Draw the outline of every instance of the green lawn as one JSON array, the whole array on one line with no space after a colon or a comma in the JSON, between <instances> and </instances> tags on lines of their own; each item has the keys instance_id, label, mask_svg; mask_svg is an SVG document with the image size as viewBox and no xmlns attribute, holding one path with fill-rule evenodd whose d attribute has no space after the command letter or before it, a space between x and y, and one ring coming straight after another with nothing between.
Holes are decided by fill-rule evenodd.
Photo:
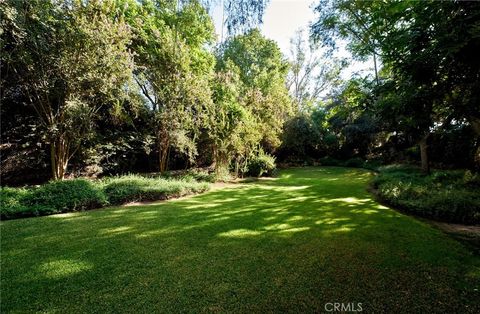
<instances>
[{"instance_id":1,"label":"green lawn","mask_svg":"<svg viewBox=\"0 0 480 314\"><path fill-rule=\"evenodd\" d=\"M365 187L372 176L364 170L340 168L305 168L282 171L277 180L265 180L214 191L187 199L140 207L107 208L93 211L1 222L1 312L46 312L50 313L117 312L323 312L325 302L361 302L364 312L428 312L459 313L480 311L480 258L467 251L462 245L428 225L384 207L373 201Z\"/></svg>"}]
</instances>

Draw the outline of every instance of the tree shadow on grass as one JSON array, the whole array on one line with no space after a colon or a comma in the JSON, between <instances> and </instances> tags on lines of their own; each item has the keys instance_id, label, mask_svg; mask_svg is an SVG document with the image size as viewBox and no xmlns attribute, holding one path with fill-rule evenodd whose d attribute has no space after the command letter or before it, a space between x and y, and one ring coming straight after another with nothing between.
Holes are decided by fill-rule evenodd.
<instances>
[{"instance_id":1,"label":"tree shadow on grass","mask_svg":"<svg viewBox=\"0 0 480 314\"><path fill-rule=\"evenodd\" d=\"M245 186L215 191L187 199L154 205L123 208L112 208L85 213L75 213L5 222L2 226L2 309L6 311L115 312L177 312L181 311L206 312L324 311L325 302L362 302L366 311L468 311L477 310L475 285L479 283L479 261L455 242L422 223L375 203L364 188L371 174L360 170L336 168L307 168L284 171L277 180L261 180Z\"/></svg>"}]
</instances>

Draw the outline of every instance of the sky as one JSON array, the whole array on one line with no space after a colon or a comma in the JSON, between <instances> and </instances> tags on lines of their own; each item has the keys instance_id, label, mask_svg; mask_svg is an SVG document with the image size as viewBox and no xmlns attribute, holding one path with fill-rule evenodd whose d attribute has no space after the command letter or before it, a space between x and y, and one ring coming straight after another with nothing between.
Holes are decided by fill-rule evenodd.
<instances>
[{"instance_id":1,"label":"sky","mask_svg":"<svg viewBox=\"0 0 480 314\"><path fill-rule=\"evenodd\" d=\"M263 19L264 23L260 27L263 34L267 37L276 41L284 53L288 52L290 39L299 28L308 28L309 22L314 19L314 11L310 7L316 0L270 0ZM213 17L217 34L221 39L221 33L222 29L221 25L222 17L222 9L220 3L213 11Z\"/></svg>"},{"instance_id":2,"label":"sky","mask_svg":"<svg viewBox=\"0 0 480 314\"><path fill-rule=\"evenodd\" d=\"M270 0L263 19L263 23L260 27L262 34L268 38L275 40L278 44L285 56L289 57L290 40L298 29L305 29L305 36L308 36L309 24L315 20L315 14L313 10L317 0ZM371 62L354 62L342 72L342 77L346 79L354 72L364 71L368 72L373 71ZM222 9L220 4L213 10L212 14L218 38L221 38L222 26L221 28L222 14ZM346 50L341 48L337 53L337 57L347 57L351 55Z\"/></svg>"},{"instance_id":3,"label":"sky","mask_svg":"<svg viewBox=\"0 0 480 314\"><path fill-rule=\"evenodd\" d=\"M284 54L289 51L290 44L290 40L298 29L308 29L310 22L314 20L315 16L313 9L309 7L314 4L315 1L309 0L272 0L268 8L264 17L264 24L261 28L264 35L269 38L276 40Z\"/></svg>"}]
</instances>

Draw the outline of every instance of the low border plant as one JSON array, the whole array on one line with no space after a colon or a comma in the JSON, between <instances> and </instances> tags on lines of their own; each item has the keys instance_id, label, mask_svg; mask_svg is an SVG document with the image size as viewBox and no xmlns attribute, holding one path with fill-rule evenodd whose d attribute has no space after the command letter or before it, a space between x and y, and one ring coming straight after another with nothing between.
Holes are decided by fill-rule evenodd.
<instances>
[{"instance_id":1,"label":"low border plant","mask_svg":"<svg viewBox=\"0 0 480 314\"><path fill-rule=\"evenodd\" d=\"M419 169L411 166L394 165L379 168L380 172L373 181L373 186L376 194L382 201L402 210L422 217L449 222L471 224L480 224L480 177L468 171L456 170L435 170L429 175L423 175Z\"/></svg>"},{"instance_id":2,"label":"low border plant","mask_svg":"<svg viewBox=\"0 0 480 314\"><path fill-rule=\"evenodd\" d=\"M46 215L65 212L80 211L103 207L109 205L116 205L138 201L149 201L162 200L206 191L210 187L208 182L197 181L194 177L190 176L175 179L157 178L149 178L137 175L118 176L101 180L88 180L83 178L59 181L53 181L38 187L26 188L1 187L0 192L0 216L3 220L8 219Z\"/></svg>"}]
</instances>

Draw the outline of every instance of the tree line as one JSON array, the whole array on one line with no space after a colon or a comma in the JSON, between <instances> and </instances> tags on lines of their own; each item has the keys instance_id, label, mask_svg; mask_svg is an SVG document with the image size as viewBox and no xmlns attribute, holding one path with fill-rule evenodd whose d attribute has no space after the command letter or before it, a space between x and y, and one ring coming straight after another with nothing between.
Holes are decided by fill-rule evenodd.
<instances>
[{"instance_id":1,"label":"tree line","mask_svg":"<svg viewBox=\"0 0 480 314\"><path fill-rule=\"evenodd\" d=\"M12 144L17 151L44 163L48 153L52 179L63 179L72 162L92 172L116 172L142 170L166 171L169 167L188 167L197 163L199 158L206 158L202 164L212 163L219 172L233 163L238 171L244 171L249 158L263 151L272 152L281 144L279 138L283 123L291 112L291 103L285 84L288 66L275 42L265 38L255 29L229 39L219 46L215 45L214 27L206 6L198 1L148 1L122 0L60 1L36 0L32 1L10 1L2 3L2 112L4 142ZM227 26L232 29L240 23L250 23L252 18L239 12ZM262 8L264 1L248 1L245 6L237 8L247 14L248 5ZM227 9L234 4L226 1Z\"/></svg>"},{"instance_id":2,"label":"tree line","mask_svg":"<svg viewBox=\"0 0 480 314\"><path fill-rule=\"evenodd\" d=\"M440 167L468 168L477 171L480 167L480 61L478 54L480 47L480 3L472 1L394 1L321 0L315 7L317 17L310 30L310 35L314 45L318 45L329 51L335 51L340 43L345 43L355 60L371 60L373 67L372 75L353 75L347 80L327 80L334 88L328 96L315 101L316 105L312 106L311 94L315 93L315 89L309 88L302 73L308 73L316 63L304 53L309 48L297 40L293 62L293 90L294 100L303 110L286 123L282 148L279 153L285 158L296 160L315 159L325 156L341 159L358 158L376 160L382 163L421 161L422 172L429 173L431 164ZM320 78L310 77L313 82L310 87L324 84L327 77L336 74L333 67Z\"/></svg>"},{"instance_id":3,"label":"tree line","mask_svg":"<svg viewBox=\"0 0 480 314\"><path fill-rule=\"evenodd\" d=\"M315 8L317 17L310 30L311 42L305 42L301 34L292 40L292 54L288 60L274 41L265 38L255 26L261 21L267 0L222 1L226 14L224 21L229 36L218 45L209 11L216 1L108 0L11 0L0 2L1 26L2 178L12 182L20 176L30 183L39 178L63 179L66 175L92 175L157 171L210 165L218 173L234 170L238 175L247 172L251 160L259 156L275 155L279 161L298 163L329 157L341 159L362 158L385 163L420 159L424 171L428 173L431 162L444 166L478 169L480 160L480 60L477 55L480 47L480 6L477 2L321 0ZM373 75L339 79L346 62L328 55L320 59L312 54L320 45L332 52L340 40L345 41L354 58L361 60L371 59L374 64Z\"/></svg>"}]
</instances>

